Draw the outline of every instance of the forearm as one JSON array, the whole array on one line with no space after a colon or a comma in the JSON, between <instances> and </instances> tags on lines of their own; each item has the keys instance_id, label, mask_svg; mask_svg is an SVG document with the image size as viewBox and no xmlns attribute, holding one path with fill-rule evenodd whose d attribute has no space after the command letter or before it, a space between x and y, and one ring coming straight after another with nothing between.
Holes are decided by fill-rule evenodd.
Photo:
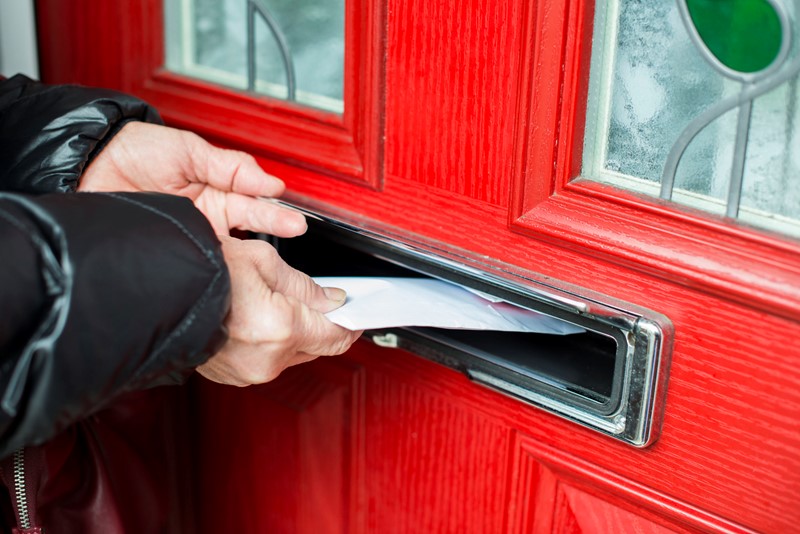
<instances>
[{"instance_id":1,"label":"forearm","mask_svg":"<svg viewBox=\"0 0 800 534\"><path fill-rule=\"evenodd\" d=\"M0 293L3 297L3 323L12 324L0 338L0 354L5 355L0 370L0 457L22 445L41 442L73 422L92 413L123 392L162 382L172 374L186 372L205 361L226 338L221 325L228 310L229 280L217 239L207 222L187 199L155 194L80 194L31 197L0 194L0 247L12 255L0 272ZM67 302L63 324L52 345L30 351L40 338L54 332L61 315L51 313L59 300ZM59 264L57 269L39 268L49 262Z\"/></svg>"}]
</instances>

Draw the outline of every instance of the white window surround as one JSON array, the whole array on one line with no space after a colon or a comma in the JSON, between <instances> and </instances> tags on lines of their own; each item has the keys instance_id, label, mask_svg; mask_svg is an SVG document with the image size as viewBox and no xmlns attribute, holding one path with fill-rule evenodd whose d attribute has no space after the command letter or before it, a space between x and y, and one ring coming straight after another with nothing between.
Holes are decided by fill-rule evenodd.
<instances>
[{"instance_id":1,"label":"white window surround","mask_svg":"<svg viewBox=\"0 0 800 534\"><path fill-rule=\"evenodd\" d=\"M38 58L33 0L0 0L0 74L7 77L20 73L35 79L39 78Z\"/></svg>"}]
</instances>

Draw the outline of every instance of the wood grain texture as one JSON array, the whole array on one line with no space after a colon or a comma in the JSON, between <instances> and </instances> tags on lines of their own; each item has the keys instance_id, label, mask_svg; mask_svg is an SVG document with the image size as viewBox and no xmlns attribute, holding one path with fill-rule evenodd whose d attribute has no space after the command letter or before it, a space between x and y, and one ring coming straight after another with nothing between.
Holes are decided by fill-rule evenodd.
<instances>
[{"instance_id":1,"label":"wood grain texture","mask_svg":"<svg viewBox=\"0 0 800 534\"><path fill-rule=\"evenodd\" d=\"M506 487L510 433L508 429L481 415L465 409L435 389L423 388L381 373L373 373L367 381L366 395L369 399L366 422L368 447L366 464L369 519L369 531L386 533L435 532L483 533L502 532L504 516L497 511L503 509L507 500Z\"/></svg>"},{"instance_id":2,"label":"wood grain texture","mask_svg":"<svg viewBox=\"0 0 800 534\"><path fill-rule=\"evenodd\" d=\"M699 289L732 298L749 305L800 320L800 243L794 240L751 230L721 217L678 207L673 204L581 180L581 153L592 36L591 18L593 14L592 2L558 0L531 6L526 17L524 64L533 62L534 68L525 70L519 84L520 102L516 138L514 191L510 219L513 229L533 238L545 240L622 264L630 268L646 270L667 279L690 283Z\"/></svg>"},{"instance_id":3,"label":"wood grain texture","mask_svg":"<svg viewBox=\"0 0 800 534\"><path fill-rule=\"evenodd\" d=\"M795 505L800 494L800 365L800 323L705 293L688 284L673 282L613 263L607 263L540 242L533 244L520 236L503 231L504 211L468 199L430 189L420 198L418 187L412 182L393 178L383 196L357 195L344 187L328 188L324 181L298 181L311 194L426 235L437 236L457 246L529 267L543 273L662 312L673 321L676 330L664 423L660 438L650 450L635 450L543 413L464 384L461 378L433 372L435 378L418 384L424 363L409 357L405 373L394 370L397 359L377 350L373 359L363 361L368 373L382 372L398 381L409 380L418 388L436 390L467 410L478 410L544 442L571 452L575 459L582 458L622 477L618 485L637 483L657 491L655 500L668 496L676 502L708 513L708 531L741 531L748 527L763 532L783 532L800 520L800 512Z\"/></svg>"},{"instance_id":4,"label":"wood grain texture","mask_svg":"<svg viewBox=\"0 0 800 534\"><path fill-rule=\"evenodd\" d=\"M454 3L447 0L389 1L392 20L389 31L387 72L391 81L387 86L387 123L392 132L392 142L386 153L386 167L389 174L407 177L424 185L484 201L497 206L507 206L510 195L512 140L516 104L514 91L520 49L519 2L487 2L472 0Z\"/></svg>"},{"instance_id":5,"label":"wood grain texture","mask_svg":"<svg viewBox=\"0 0 800 534\"><path fill-rule=\"evenodd\" d=\"M510 534L540 532L552 532L553 517L556 494L557 480L554 473L527 451L517 445L518 437L514 435L512 463L510 470L510 493L506 531Z\"/></svg>"},{"instance_id":6,"label":"wood grain texture","mask_svg":"<svg viewBox=\"0 0 800 534\"><path fill-rule=\"evenodd\" d=\"M566 485L561 485L559 490L555 506L555 518L553 532L568 534L599 534L612 532L616 534L664 534L689 530L667 528L624 509L613 505L608 502Z\"/></svg>"},{"instance_id":7,"label":"wood grain texture","mask_svg":"<svg viewBox=\"0 0 800 534\"><path fill-rule=\"evenodd\" d=\"M360 348L349 355L364 363L368 375L381 374L397 388L411 387L446 400L460 410L503 423L526 434L525 447L537 462L543 462L573 485L601 488L604 498L652 522L679 530L718 532L789 532L800 518L794 504L800 488L797 449L798 434L795 427L781 429L778 418L792 419L799 406L794 398L781 416L773 413L776 402L787 402L782 391L773 389L767 399L764 386L749 387L726 376L739 362L711 364L718 369L711 380L684 377L686 361L678 361L677 380L672 382L662 438L650 449L636 450L479 387L458 374L399 351ZM550 524L532 500L545 507L554 500L542 488L528 489L511 489L507 512L509 532L525 531L521 526ZM425 485L418 484L419 467L396 471L396 462L390 461L369 465L371 481L388 476L392 482L381 488L398 487L391 499L407 500L438 499ZM518 462L509 468L510 481L541 480L541 468ZM758 391L758 400L748 410L729 406L741 387L743 398ZM432 414L448 410L431 410L430 418L437 432L452 433L452 424L445 416L435 423ZM407 430L407 421L389 418L380 424L388 430L396 422L395 432L402 437ZM429 447L427 452L445 462L449 456L437 447ZM765 450L763 429L770 429L773 446ZM706 370L701 362L692 360L690 373ZM690 405L698 401L706 403L698 415ZM464 483L443 473L440 482ZM465 446L471 443L469 429L460 436ZM756 427L759 417L771 417L762 427ZM407 454L426 454L422 449ZM377 522L382 528L391 523Z\"/></svg>"},{"instance_id":8,"label":"wood grain texture","mask_svg":"<svg viewBox=\"0 0 800 534\"><path fill-rule=\"evenodd\" d=\"M686 503L677 502L666 495L659 495L652 490L628 481L620 484L615 475L566 454L555 448L544 446L525 435L519 435L516 443L518 465L533 464L541 475L535 480L520 481L519 495L533 494L548 495L548 499L536 498L536 523L525 532L621 532L753 532L742 527L706 513Z\"/></svg>"},{"instance_id":9,"label":"wood grain texture","mask_svg":"<svg viewBox=\"0 0 800 534\"><path fill-rule=\"evenodd\" d=\"M191 453L196 471L196 511L198 532L307 533L339 533L359 531L359 493L363 483L359 469L363 443L361 374L358 367L339 362L323 361L308 370L294 369L285 372L278 381L264 386L244 389L219 386L200 379L196 380L192 405L195 425L194 447Z\"/></svg>"},{"instance_id":10,"label":"wood grain texture","mask_svg":"<svg viewBox=\"0 0 800 534\"><path fill-rule=\"evenodd\" d=\"M589 43L584 25L591 4L581 1L481 3L389 2L386 93L385 178L382 192L330 176L319 168L346 169L357 155L318 141L325 119L212 91L200 83L184 85L163 97L173 123L199 130L221 145L257 151L262 166L285 179L294 193L356 213L366 224L374 220L663 313L674 323L675 335L663 427L655 445L640 451L475 385L461 375L410 354L360 344L335 366L326 360L295 370L272 386L232 392L220 387L200 390L195 442L201 443L196 471L200 523L229 532L229 516L245 531L301 529L322 532L520 532L585 529L587 515L595 512L617 526L627 519L641 527L718 532L790 532L800 524L800 258L797 243L706 219L601 187L571 183L580 153L582 82ZM142 14L120 12L123 2L97 6L40 0L44 71L50 79L122 87L144 66L136 57L120 62L121 49L111 35L118 15L141 24ZM303 150L290 154L267 147L273 135L278 147L290 146L295 136ZM339 364L360 366L361 371L337 371ZM94 35L111 40L100 49ZM307 495L316 506L304 508Z\"/></svg>"}]
</instances>

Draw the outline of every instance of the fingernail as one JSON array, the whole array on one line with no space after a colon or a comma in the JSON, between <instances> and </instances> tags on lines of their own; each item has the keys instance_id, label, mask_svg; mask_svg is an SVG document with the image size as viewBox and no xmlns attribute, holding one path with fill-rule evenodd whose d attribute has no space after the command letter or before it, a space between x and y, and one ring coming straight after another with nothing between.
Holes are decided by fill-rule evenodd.
<instances>
[{"instance_id":1,"label":"fingernail","mask_svg":"<svg viewBox=\"0 0 800 534\"><path fill-rule=\"evenodd\" d=\"M302 217L290 219L288 223L290 230L296 233L304 233L307 229L307 224L305 218L301 216Z\"/></svg>"},{"instance_id":2,"label":"fingernail","mask_svg":"<svg viewBox=\"0 0 800 534\"><path fill-rule=\"evenodd\" d=\"M323 291L327 298L332 301L337 302L344 302L347 296L345 291L339 288L331 287L322 287Z\"/></svg>"}]
</instances>

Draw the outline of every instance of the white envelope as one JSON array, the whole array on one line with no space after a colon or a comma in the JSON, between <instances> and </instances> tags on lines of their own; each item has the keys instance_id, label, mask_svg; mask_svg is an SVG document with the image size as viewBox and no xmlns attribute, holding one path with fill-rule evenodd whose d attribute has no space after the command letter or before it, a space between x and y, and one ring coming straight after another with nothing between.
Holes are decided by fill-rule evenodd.
<instances>
[{"instance_id":1,"label":"white envelope","mask_svg":"<svg viewBox=\"0 0 800 534\"><path fill-rule=\"evenodd\" d=\"M487 330L557 334L581 333L583 329L568 322L504 302L495 302L457 285L439 280L422 278L330 277L315 277L315 282L324 287L340 287L348 293L346 304L326 315L331 321L351 330L365 330L408 326L479 330Z\"/></svg>"}]
</instances>

